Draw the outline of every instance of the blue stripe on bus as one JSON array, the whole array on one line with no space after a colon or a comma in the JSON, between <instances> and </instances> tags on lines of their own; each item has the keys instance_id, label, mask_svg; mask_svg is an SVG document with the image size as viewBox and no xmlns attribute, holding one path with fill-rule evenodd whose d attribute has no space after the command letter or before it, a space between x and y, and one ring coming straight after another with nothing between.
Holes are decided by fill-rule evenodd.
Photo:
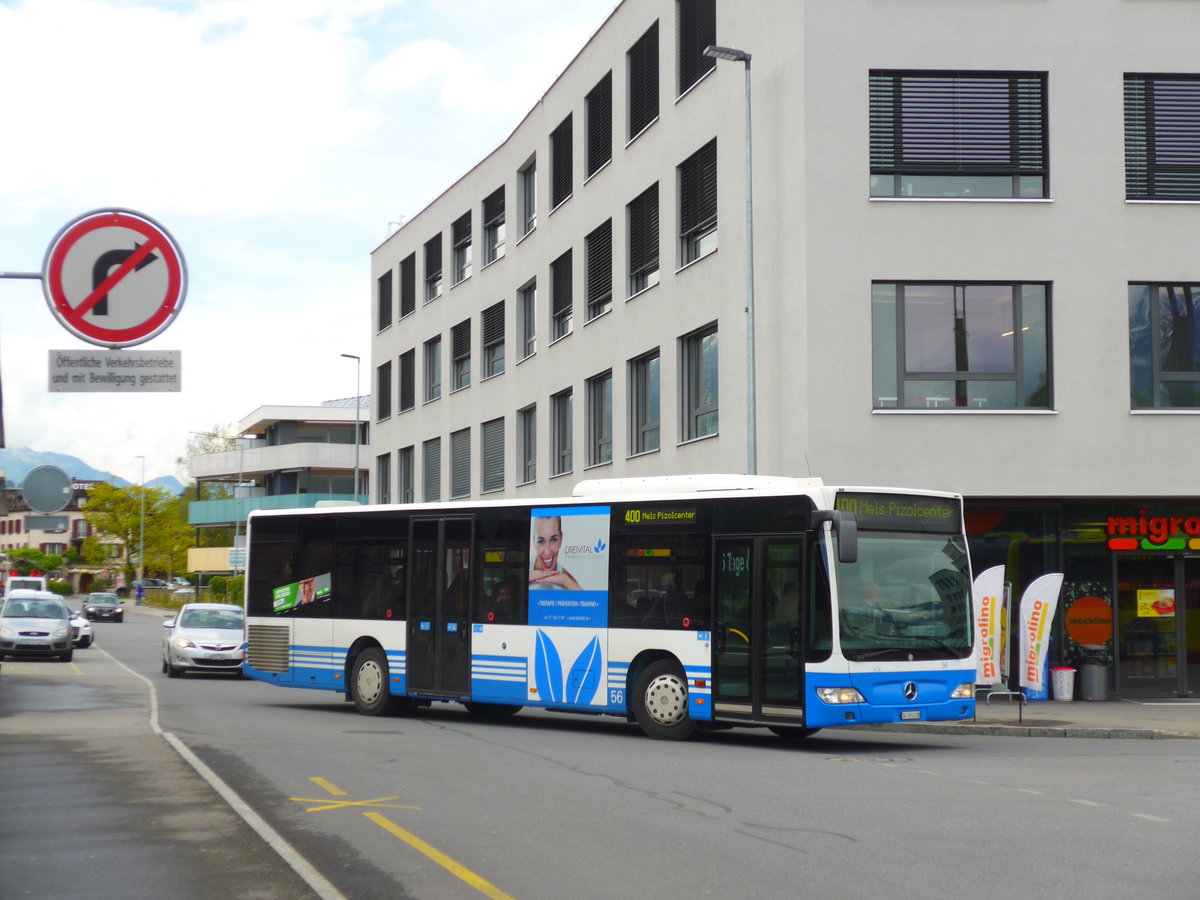
<instances>
[{"instance_id":1,"label":"blue stripe on bus","mask_svg":"<svg viewBox=\"0 0 1200 900\"><path fill-rule=\"evenodd\" d=\"M921 670L840 674L819 672L806 675L806 703L805 719L807 727L829 727L858 724L878 724L933 721L950 721L973 718L975 702L973 698L951 699L949 694L961 684L974 682L975 670ZM815 693L816 687L840 687L854 686L867 702L850 704L826 704ZM911 683L916 688L916 696L910 701L905 695L905 686Z\"/></svg>"}]
</instances>

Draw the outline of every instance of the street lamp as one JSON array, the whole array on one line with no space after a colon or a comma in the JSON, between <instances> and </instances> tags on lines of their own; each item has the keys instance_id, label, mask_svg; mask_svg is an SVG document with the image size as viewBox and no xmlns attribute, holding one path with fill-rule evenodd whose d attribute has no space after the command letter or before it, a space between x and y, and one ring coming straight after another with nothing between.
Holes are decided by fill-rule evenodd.
<instances>
[{"instance_id":1,"label":"street lamp","mask_svg":"<svg viewBox=\"0 0 1200 900\"><path fill-rule=\"evenodd\" d=\"M360 492L359 472L360 468L359 456L360 448L360 414L361 410L360 395L360 379L361 361L358 355L342 353L341 357L356 360L356 385L354 398L355 412L355 451L354 474L354 488L355 502L359 500Z\"/></svg>"},{"instance_id":2,"label":"street lamp","mask_svg":"<svg viewBox=\"0 0 1200 900\"><path fill-rule=\"evenodd\" d=\"M145 504L145 455L140 455L133 458L141 460L140 520L139 533L139 554L138 577L139 582L144 581L145 572L144 561Z\"/></svg>"},{"instance_id":3,"label":"street lamp","mask_svg":"<svg viewBox=\"0 0 1200 900\"><path fill-rule=\"evenodd\" d=\"M702 53L711 58L744 63L745 81L745 199L746 233L746 299L747 387L747 474L757 474L756 380L755 373L755 341L752 166L751 123L751 53L742 50L726 47L710 45Z\"/></svg>"}]
</instances>

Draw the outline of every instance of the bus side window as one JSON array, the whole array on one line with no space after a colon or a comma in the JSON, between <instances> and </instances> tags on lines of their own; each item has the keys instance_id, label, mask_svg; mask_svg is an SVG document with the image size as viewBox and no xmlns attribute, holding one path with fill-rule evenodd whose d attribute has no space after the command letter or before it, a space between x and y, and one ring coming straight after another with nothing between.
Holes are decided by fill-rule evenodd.
<instances>
[{"instance_id":1,"label":"bus side window","mask_svg":"<svg viewBox=\"0 0 1200 900\"><path fill-rule=\"evenodd\" d=\"M833 631L830 584L829 575L825 565L825 556L822 550L823 538L809 543L808 614L807 650L804 657L809 661L819 661L828 659L832 652L832 639Z\"/></svg>"}]
</instances>

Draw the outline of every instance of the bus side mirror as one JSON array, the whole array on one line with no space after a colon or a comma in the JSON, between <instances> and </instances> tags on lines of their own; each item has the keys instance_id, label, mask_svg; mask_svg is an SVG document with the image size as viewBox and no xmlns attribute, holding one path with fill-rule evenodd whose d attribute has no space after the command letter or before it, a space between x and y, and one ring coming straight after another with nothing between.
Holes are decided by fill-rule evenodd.
<instances>
[{"instance_id":1,"label":"bus side mirror","mask_svg":"<svg viewBox=\"0 0 1200 900\"><path fill-rule=\"evenodd\" d=\"M858 561L858 545L857 522L853 514L843 510L833 510L831 511L815 511L812 515L812 525L818 528L827 521L832 522L838 549L838 562L845 564L852 564Z\"/></svg>"}]
</instances>

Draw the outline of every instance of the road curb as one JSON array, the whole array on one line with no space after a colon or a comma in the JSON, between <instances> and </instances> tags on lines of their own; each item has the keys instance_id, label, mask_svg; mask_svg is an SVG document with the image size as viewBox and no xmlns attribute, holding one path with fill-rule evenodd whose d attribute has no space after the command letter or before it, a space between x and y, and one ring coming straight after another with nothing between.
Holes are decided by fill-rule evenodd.
<instances>
[{"instance_id":1,"label":"road curb","mask_svg":"<svg viewBox=\"0 0 1200 900\"><path fill-rule=\"evenodd\" d=\"M854 726L846 730L857 730L917 734L939 734L1071 738L1109 739L1198 739L1195 734L1154 729L1126 728L1054 727L1018 724L1014 725L986 724L947 724L943 725L876 725Z\"/></svg>"}]
</instances>

